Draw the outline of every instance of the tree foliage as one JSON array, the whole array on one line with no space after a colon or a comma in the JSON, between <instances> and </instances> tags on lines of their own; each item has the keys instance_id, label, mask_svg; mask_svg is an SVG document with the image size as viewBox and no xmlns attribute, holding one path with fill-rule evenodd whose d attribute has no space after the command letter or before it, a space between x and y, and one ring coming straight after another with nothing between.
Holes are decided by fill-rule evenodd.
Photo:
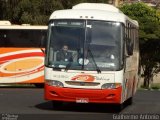
<instances>
[{"instance_id":1,"label":"tree foliage","mask_svg":"<svg viewBox=\"0 0 160 120\"><path fill-rule=\"evenodd\" d=\"M21 0L18 4L14 10L12 21L15 23L22 23L39 24L47 24L48 20L49 17L52 12L53 11L57 9L63 9L63 7L61 3L57 0Z\"/></svg>"},{"instance_id":2,"label":"tree foliage","mask_svg":"<svg viewBox=\"0 0 160 120\"><path fill-rule=\"evenodd\" d=\"M72 8L73 5L84 2L91 2L98 3L96 2L103 3L107 3L107 0L21 0L17 1L16 5L12 5L16 3L15 2L14 0L6 0L9 2L5 2L5 0L3 2L3 4L0 4L0 11L1 9L3 10L2 12L1 19L9 20L13 23L20 24L24 23L31 24L47 24L49 19L49 17L53 11L61 9L68 9Z\"/></svg>"},{"instance_id":3,"label":"tree foliage","mask_svg":"<svg viewBox=\"0 0 160 120\"><path fill-rule=\"evenodd\" d=\"M125 14L139 22L139 29L140 45L141 63L143 71L142 77L144 77L144 86L148 88L153 79L154 75L156 75L159 71L160 73L160 51L159 53L160 47L160 16L159 11L155 9L150 7L143 3L136 3L134 4L128 4L124 5L120 8Z\"/></svg>"}]
</instances>

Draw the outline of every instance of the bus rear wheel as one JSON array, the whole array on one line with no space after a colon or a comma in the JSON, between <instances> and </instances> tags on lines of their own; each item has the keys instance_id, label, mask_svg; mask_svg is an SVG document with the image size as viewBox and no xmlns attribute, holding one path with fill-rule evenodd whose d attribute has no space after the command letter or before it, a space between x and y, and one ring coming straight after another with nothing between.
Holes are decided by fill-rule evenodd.
<instances>
[{"instance_id":1,"label":"bus rear wheel","mask_svg":"<svg viewBox=\"0 0 160 120\"><path fill-rule=\"evenodd\" d=\"M133 97L131 97L126 101L127 105L132 105L133 101Z\"/></svg>"},{"instance_id":2,"label":"bus rear wheel","mask_svg":"<svg viewBox=\"0 0 160 120\"><path fill-rule=\"evenodd\" d=\"M118 104L116 108L118 108L116 110L118 111L116 112L121 112L124 108L124 103L120 103L122 104Z\"/></svg>"},{"instance_id":3,"label":"bus rear wheel","mask_svg":"<svg viewBox=\"0 0 160 120\"><path fill-rule=\"evenodd\" d=\"M35 85L34 83L35 87L40 88L44 88L44 83L35 83Z\"/></svg>"}]
</instances>

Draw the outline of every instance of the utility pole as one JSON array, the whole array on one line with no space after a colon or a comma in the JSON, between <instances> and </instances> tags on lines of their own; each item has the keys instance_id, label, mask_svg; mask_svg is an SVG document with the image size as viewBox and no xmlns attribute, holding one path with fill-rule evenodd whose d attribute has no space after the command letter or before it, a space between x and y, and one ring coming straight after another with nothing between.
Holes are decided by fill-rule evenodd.
<instances>
[{"instance_id":1,"label":"utility pole","mask_svg":"<svg viewBox=\"0 0 160 120\"><path fill-rule=\"evenodd\" d=\"M109 0L108 3L114 5L116 7L118 7L120 4L120 0Z\"/></svg>"},{"instance_id":2,"label":"utility pole","mask_svg":"<svg viewBox=\"0 0 160 120\"><path fill-rule=\"evenodd\" d=\"M120 0L114 0L114 6L118 7L120 3Z\"/></svg>"}]
</instances>

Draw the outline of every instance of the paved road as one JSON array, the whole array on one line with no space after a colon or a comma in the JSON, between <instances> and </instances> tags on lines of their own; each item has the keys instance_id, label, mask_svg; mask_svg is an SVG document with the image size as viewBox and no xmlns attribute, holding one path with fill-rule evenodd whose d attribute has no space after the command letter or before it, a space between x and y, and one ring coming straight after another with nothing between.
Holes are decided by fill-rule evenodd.
<instances>
[{"instance_id":1,"label":"paved road","mask_svg":"<svg viewBox=\"0 0 160 120\"><path fill-rule=\"evenodd\" d=\"M109 105L97 104L75 104L67 103L57 110L53 109L52 107L52 103L49 101L45 101L43 97L43 89L35 88L0 88L0 119L7 120L7 118L10 118L10 120L18 120L16 119L21 120L35 119L38 117L43 120L43 119L47 120L48 119L55 118L52 120L60 120L64 119L73 120L86 120L84 119L91 120L97 120L97 119L101 120L114 119L119 119L117 118L120 117L119 120L124 118L125 117L129 117L129 119L141 119L145 120L144 117L146 116L140 116L141 114L144 115L152 115L148 117L151 117L155 119L160 119L160 91L145 91L139 90L136 95L135 95L133 104L131 106L127 106L119 113L114 109L116 108ZM125 115L129 115L129 116L117 116L120 114ZM154 114L158 116L154 116L151 114Z\"/></svg>"}]
</instances>

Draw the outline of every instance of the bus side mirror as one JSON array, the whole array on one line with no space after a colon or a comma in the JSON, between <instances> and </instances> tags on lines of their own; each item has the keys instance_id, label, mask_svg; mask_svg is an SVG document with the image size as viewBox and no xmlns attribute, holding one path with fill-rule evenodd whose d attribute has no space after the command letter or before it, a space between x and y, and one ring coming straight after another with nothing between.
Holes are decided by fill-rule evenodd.
<instances>
[{"instance_id":1,"label":"bus side mirror","mask_svg":"<svg viewBox=\"0 0 160 120\"><path fill-rule=\"evenodd\" d=\"M47 38L44 36L43 35L40 41L40 48L43 53L45 53L45 49L43 49L46 45L45 39Z\"/></svg>"}]
</instances>

